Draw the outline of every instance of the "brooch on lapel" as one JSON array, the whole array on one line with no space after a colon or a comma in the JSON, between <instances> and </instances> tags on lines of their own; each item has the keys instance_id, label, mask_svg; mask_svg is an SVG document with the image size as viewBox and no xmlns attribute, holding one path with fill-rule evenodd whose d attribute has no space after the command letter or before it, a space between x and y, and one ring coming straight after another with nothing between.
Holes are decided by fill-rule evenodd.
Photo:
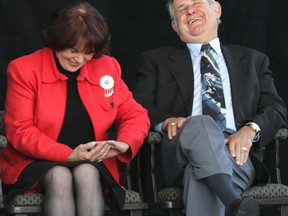
<instances>
[{"instance_id":1,"label":"brooch on lapel","mask_svg":"<svg viewBox=\"0 0 288 216\"><path fill-rule=\"evenodd\" d=\"M101 77L100 81L100 85L104 90L104 95L105 97L109 97L113 95L114 91L114 81L113 77L112 77L108 75L105 75Z\"/></svg>"}]
</instances>

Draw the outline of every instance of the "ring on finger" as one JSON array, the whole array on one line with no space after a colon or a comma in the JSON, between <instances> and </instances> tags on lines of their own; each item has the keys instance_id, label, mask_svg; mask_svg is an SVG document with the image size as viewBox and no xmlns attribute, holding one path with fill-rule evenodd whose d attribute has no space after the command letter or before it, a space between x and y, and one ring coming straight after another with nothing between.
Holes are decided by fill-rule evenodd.
<instances>
[{"instance_id":1,"label":"ring on finger","mask_svg":"<svg viewBox=\"0 0 288 216\"><path fill-rule=\"evenodd\" d=\"M102 161L102 159L98 159L97 161L96 159L96 163L98 163Z\"/></svg>"},{"instance_id":2,"label":"ring on finger","mask_svg":"<svg viewBox=\"0 0 288 216\"><path fill-rule=\"evenodd\" d=\"M245 152L249 151L248 150L247 147L243 146L242 148L241 146L241 150Z\"/></svg>"},{"instance_id":3,"label":"ring on finger","mask_svg":"<svg viewBox=\"0 0 288 216\"><path fill-rule=\"evenodd\" d=\"M171 125L172 126L176 124L175 122L172 122Z\"/></svg>"}]
</instances>

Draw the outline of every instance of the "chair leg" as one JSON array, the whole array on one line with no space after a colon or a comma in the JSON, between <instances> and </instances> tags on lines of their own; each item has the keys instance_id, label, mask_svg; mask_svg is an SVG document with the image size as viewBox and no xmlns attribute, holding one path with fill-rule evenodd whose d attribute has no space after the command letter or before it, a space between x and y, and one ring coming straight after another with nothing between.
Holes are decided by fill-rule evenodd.
<instances>
[{"instance_id":1,"label":"chair leg","mask_svg":"<svg viewBox=\"0 0 288 216\"><path fill-rule=\"evenodd\" d=\"M281 210L281 216L287 216L288 214L288 205L281 205L280 209L281 207L280 212Z\"/></svg>"},{"instance_id":2,"label":"chair leg","mask_svg":"<svg viewBox=\"0 0 288 216\"><path fill-rule=\"evenodd\" d=\"M143 216L143 210L141 209L131 209L127 210L128 209L124 210L123 214L121 215L126 216ZM107 209L105 212L105 216L112 216L114 215L113 211L107 211Z\"/></svg>"},{"instance_id":3,"label":"chair leg","mask_svg":"<svg viewBox=\"0 0 288 216\"><path fill-rule=\"evenodd\" d=\"M143 214L142 215L142 210L130 210L129 215L130 216L142 216Z\"/></svg>"},{"instance_id":4,"label":"chair leg","mask_svg":"<svg viewBox=\"0 0 288 216\"><path fill-rule=\"evenodd\" d=\"M43 213L30 213L32 214L28 213L27 214L25 213L16 213L11 216L43 216Z\"/></svg>"},{"instance_id":5,"label":"chair leg","mask_svg":"<svg viewBox=\"0 0 288 216\"><path fill-rule=\"evenodd\" d=\"M184 216L184 214L181 209L168 209L170 210L165 210L165 215L170 216Z\"/></svg>"},{"instance_id":6,"label":"chair leg","mask_svg":"<svg viewBox=\"0 0 288 216\"><path fill-rule=\"evenodd\" d=\"M14 214L14 216L28 216L28 214L23 214L19 213L21 214Z\"/></svg>"}]
</instances>

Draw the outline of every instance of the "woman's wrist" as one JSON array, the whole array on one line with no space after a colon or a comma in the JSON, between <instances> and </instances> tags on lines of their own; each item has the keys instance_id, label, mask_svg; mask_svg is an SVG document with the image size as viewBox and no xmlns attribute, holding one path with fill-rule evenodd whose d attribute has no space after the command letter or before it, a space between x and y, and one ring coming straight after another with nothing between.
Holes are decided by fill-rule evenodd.
<instances>
[{"instance_id":1,"label":"woman's wrist","mask_svg":"<svg viewBox=\"0 0 288 216\"><path fill-rule=\"evenodd\" d=\"M130 154L131 153L131 149L129 145L128 149L122 154Z\"/></svg>"}]
</instances>

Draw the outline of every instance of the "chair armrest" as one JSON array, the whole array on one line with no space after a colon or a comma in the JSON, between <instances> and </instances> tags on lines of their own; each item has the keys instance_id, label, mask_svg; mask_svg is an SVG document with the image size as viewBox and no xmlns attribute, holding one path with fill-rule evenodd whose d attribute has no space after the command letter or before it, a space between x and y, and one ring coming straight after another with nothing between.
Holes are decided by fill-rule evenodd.
<instances>
[{"instance_id":1,"label":"chair armrest","mask_svg":"<svg viewBox=\"0 0 288 216\"><path fill-rule=\"evenodd\" d=\"M2 110L0 110L0 148L5 148L7 144L7 141L5 135L4 119L4 111Z\"/></svg>"},{"instance_id":2,"label":"chair armrest","mask_svg":"<svg viewBox=\"0 0 288 216\"><path fill-rule=\"evenodd\" d=\"M281 184L281 180L280 163L280 140L284 140L286 139L288 135L288 131L287 128L280 128L277 132L274 137L275 145L275 166L276 178L276 182L279 184Z\"/></svg>"},{"instance_id":3,"label":"chair armrest","mask_svg":"<svg viewBox=\"0 0 288 216\"><path fill-rule=\"evenodd\" d=\"M0 110L0 135L5 135L4 118L4 111L2 110Z\"/></svg>"},{"instance_id":4,"label":"chair armrest","mask_svg":"<svg viewBox=\"0 0 288 216\"><path fill-rule=\"evenodd\" d=\"M288 136L288 132L287 128L280 128L277 132L274 137L274 140L278 140L276 139L282 140L286 139Z\"/></svg>"},{"instance_id":5,"label":"chair armrest","mask_svg":"<svg viewBox=\"0 0 288 216\"><path fill-rule=\"evenodd\" d=\"M157 144L161 142L162 140L162 135L160 133L152 131L151 130L148 134L148 135L145 139L145 143L150 144Z\"/></svg>"},{"instance_id":6,"label":"chair armrest","mask_svg":"<svg viewBox=\"0 0 288 216\"><path fill-rule=\"evenodd\" d=\"M143 180L143 185L144 191L143 189L144 200L149 202L153 202L158 200L157 188L155 171L156 161L155 162L156 156L156 152L155 154L157 144L160 144L162 140L162 136L159 132L150 131L144 141L144 144L141 149L143 162L142 161L142 166L143 166L142 170L145 170L145 175L142 176Z\"/></svg>"},{"instance_id":7,"label":"chair armrest","mask_svg":"<svg viewBox=\"0 0 288 216\"><path fill-rule=\"evenodd\" d=\"M7 141L5 136L0 135L0 148L5 148L7 144Z\"/></svg>"}]
</instances>

